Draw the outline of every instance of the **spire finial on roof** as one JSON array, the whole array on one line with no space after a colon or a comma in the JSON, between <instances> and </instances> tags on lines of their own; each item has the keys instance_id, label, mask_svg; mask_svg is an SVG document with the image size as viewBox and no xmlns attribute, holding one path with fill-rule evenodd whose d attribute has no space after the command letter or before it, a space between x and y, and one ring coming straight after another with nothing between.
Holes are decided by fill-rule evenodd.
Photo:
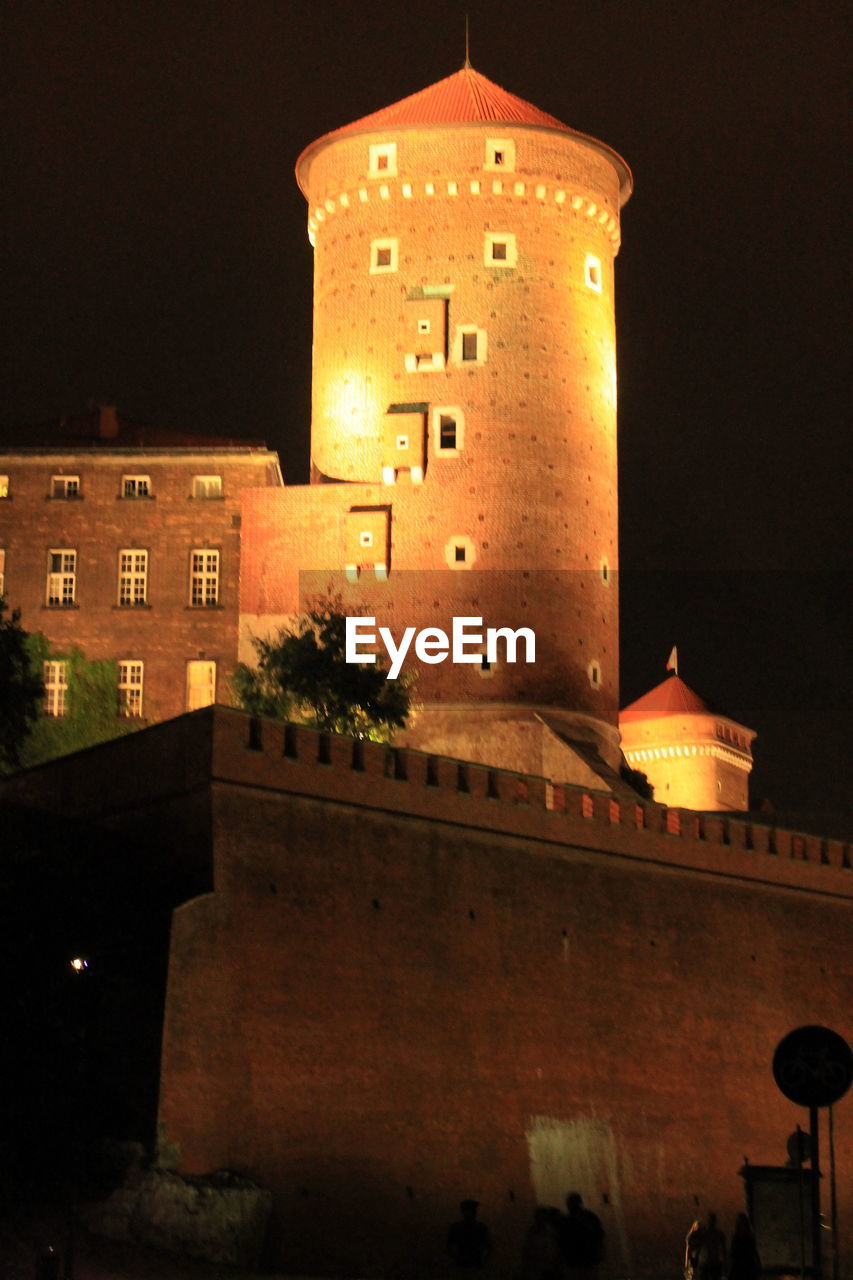
<instances>
[{"instance_id":1,"label":"spire finial on roof","mask_svg":"<svg viewBox=\"0 0 853 1280\"><path fill-rule=\"evenodd\" d=\"M470 59L469 38L469 16L466 12L465 19L465 54L464 69L470 69L471 65Z\"/></svg>"}]
</instances>

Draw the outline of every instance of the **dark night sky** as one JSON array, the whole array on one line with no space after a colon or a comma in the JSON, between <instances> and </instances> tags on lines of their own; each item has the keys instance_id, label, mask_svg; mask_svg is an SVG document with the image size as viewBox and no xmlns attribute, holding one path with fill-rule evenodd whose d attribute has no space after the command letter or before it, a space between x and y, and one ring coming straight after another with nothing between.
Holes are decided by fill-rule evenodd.
<instances>
[{"instance_id":1,"label":"dark night sky","mask_svg":"<svg viewBox=\"0 0 853 1280\"><path fill-rule=\"evenodd\" d=\"M264 438L280 451L288 480L306 480L309 409L311 252L292 163L311 139L457 71L464 57L464 13L470 13L472 64L492 80L621 151L635 172L636 190L623 215L623 247L617 263L620 399L623 702L658 682L671 644L678 642L683 676L712 702L757 730L755 791L781 808L851 812L847 771L850 703L845 610L850 593L847 313L843 273L848 53L842 6L807 0L600 0L593 5L470 0L457 4L287 4L285 0L5 1L0 8L2 128L2 347L0 438L12 439L15 425L80 409L92 398L117 404L124 415L171 426Z\"/></svg>"}]
</instances>

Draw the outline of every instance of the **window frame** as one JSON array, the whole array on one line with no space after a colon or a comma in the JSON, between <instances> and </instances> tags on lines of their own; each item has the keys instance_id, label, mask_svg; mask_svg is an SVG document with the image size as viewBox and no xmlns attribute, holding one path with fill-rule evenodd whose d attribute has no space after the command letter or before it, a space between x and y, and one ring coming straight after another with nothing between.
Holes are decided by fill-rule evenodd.
<instances>
[{"instance_id":1,"label":"window frame","mask_svg":"<svg viewBox=\"0 0 853 1280\"><path fill-rule=\"evenodd\" d=\"M500 270L513 269L517 264L517 241L514 233L506 232L485 232L484 237L483 262L485 266ZM494 257L494 249L499 246L506 251L504 257Z\"/></svg>"},{"instance_id":2,"label":"window frame","mask_svg":"<svg viewBox=\"0 0 853 1280\"><path fill-rule=\"evenodd\" d=\"M224 496L223 478L221 474L194 474L192 480L192 496L194 500L209 501L221 500Z\"/></svg>"},{"instance_id":3,"label":"window frame","mask_svg":"<svg viewBox=\"0 0 853 1280\"><path fill-rule=\"evenodd\" d=\"M396 273L398 269L399 257L399 238L386 237L372 240L370 246L370 260L369 271L371 275ZM378 259L379 252L389 251L389 264L379 264Z\"/></svg>"},{"instance_id":4,"label":"window frame","mask_svg":"<svg viewBox=\"0 0 853 1280\"><path fill-rule=\"evenodd\" d=\"M144 671L144 661L135 659L119 659L118 664L118 716L122 719L143 719ZM133 677L138 669L138 680Z\"/></svg>"},{"instance_id":5,"label":"window frame","mask_svg":"<svg viewBox=\"0 0 853 1280\"><path fill-rule=\"evenodd\" d=\"M47 608L72 608L77 606L77 548L50 548L48 552L48 565L45 602ZM54 568L54 557L60 557L59 568ZM66 557L70 558L71 564L69 568L65 562ZM70 582L70 591L65 589Z\"/></svg>"},{"instance_id":6,"label":"window frame","mask_svg":"<svg viewBox=\"0 0 853 1280\"><path fill-rule=\"evenodd\" d=\"M10 495L10 476L7 474L0 474L0 501L9 499Z\"/></svg>"},{"instance_id":7,"label":"window frame","mask_svg":"<svg viewBox=\"0 0 853 1280\"><path fill-rule=\"evenodd\" d=\"M464 447L465 415L459 406L437 405L432 408L432 425L433 455L439 458L450 458L459 456ZM455 428L455 444L451 446L442 445L442 419L449 419L453 421Z\"/></svg>"},{"instance_id":8,"label":"window frame","mask_svg":"<svg viewBox=\"0 0 853 1280\"><path fill-rule=\"evenodd\" d=\"M370 177L377 178L396 177L398 173L397 158L397 143L393 142L369 144L368 173ZM380 163L383 159L387 162L383 165Z\"/></svg>"},{"instance_id":9,"label":"window frame","mask_svg":"<svg viewBox=\"0 0 853 1280\"><path fill-rule=\"evenodd\" d=\"M195 711L215 704L217 680L217 664L215 660L201 659L186 660L186 703L187 711ZM191 678L194 669L201 667L208 668L211 679L203 682L199 681L193 682ZM195 700L192 695L194 690L207 689L211 695L209 700L201 701Z\"/></svg>"},{"instance_id":10,"label":"window frame","mask_svg":"<svg viewBox=\"0 0 853 1280\"><path fill-rule=\"evenodd\" d=\"M50 496L52 500L67 501L74 501L79 500L81 493L80 479L79 474L71 475L61 475L57 474L51 476ZM69 493L69 486L73 487Z\"/></svg>"},{"instance_id":11,"label":"window frame","mask_svg":"<svg viewBox=\"0 0 853 1280\"><path fill-rule=\"evenodd\" d=\"M65 718L68 709L67 692L68 688L67 675L67 661L63 659L48 659L43 662L43 681L45 692L44 715L53 719L60 719Z\"/></svg>"},{"instance_id":12,"label":"window frame","mask_svg":"<svg viewBox=\"0 0 853 1280\"><path fill-rule=\"evenodd\" d=\"M603 271L601 259L598 256L591 253L586 253L584 263L584 275L586 286L594 292L601 294L603 287Z\"/></svg>"},{"instance_id":13,"label":"window frame","mask_svg":"<svg viewBox=\"0 0 853 1280\"><path fill-rule=\"evenodd\" d=\"M147 499L152 497L150 475L144 474L128 474L122 476L121 489L121 499L134 500ZM128 492L128 484L139 485L144 483L145 487L145 492L136 491L132 492Z\"/></svg>"},{"instance_id":14,"label":"window frame","mask_svg":"<svg viewBox=\"0 0 853 1280\"><path fill-rule=\"evenodd\" d=\"M516 150L515 143L512 139L504 138L487 138L485 144L485 159L483 167L486 172L514 172L516 165Z\"/></svg>"},{"instance_id":15,"label":"window frame","mask_svg":"<svg viewBox=\"0 0 853 1280\"><path fill-rule=\"evenodd\" d=\"M119 608L136 608L148 606L148 576L149 554L146 548L120 548L118 554L118 580L117 603ZM126 566L122 563L124 557L142 558L143 564L141 568L135 563ZM136 592L140 582L142 587L141 597ZM127 585L127 599L123 597Z\"/></svg>"},{"instance_id":16,"label":"window frame","mask_svg":"<svg viewBox=\"0 0 853 1280\"><path fill-rule=\"evenodd\" d=\"M207 547L195 547L190 550L190 579L189 602L190 607L203 609L220 607L220 590L221 552L219 548ZM215 558L215 567L211 568L205 561L209 558ZM213 595L211 599L208 588L211 582L213 583ZM197 564L196 559L204 556L205 562Z\"/></svg>"}]
</instances>

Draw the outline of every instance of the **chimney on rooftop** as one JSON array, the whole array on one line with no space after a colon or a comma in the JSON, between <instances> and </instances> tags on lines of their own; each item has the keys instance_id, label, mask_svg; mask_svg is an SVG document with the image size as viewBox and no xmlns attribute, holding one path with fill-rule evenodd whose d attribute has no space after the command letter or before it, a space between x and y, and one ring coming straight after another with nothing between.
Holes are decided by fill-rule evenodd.
<instances>
[{"instance_id":1,"label":"chimney on rooftop","mask_svg":"<svg viewBox=\"0 0 853 1280\"><path fill-rule=\"evenodd\" d=\"M116 407L100 405L98 408L98 434L100 439L114 439L119 433L119 427Z\"/></svg>"}]
</instances>

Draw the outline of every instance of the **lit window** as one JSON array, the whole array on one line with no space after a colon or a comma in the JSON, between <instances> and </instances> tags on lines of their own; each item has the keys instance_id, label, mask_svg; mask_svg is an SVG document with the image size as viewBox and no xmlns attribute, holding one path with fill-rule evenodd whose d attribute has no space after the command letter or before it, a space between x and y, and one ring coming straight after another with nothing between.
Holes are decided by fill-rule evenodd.
<instances>
[{"instance_id":1,"label":"lit window","mask_svg":"<svg viewBox=\"0 0 853 1280\"><path fill-rule=\"evenodd\" d=\"M212 549L194 549L191 554L191 581L190 604L195 607L213 607L219 604L219 551Z\"/></svg>"},{"instance_id":2,"label":"lit window","mask_svg":"<svg viewBox=\"0 0 853 1280\"><path fill-rule=\"evenodd\" d=\"M193 477L193 497L199 499L212 499L221 498L223 494L222 485L222 477L218 475Z\"/></svg>"},{"instance_id":3,"label":"lit window","mask_svg":"<svg viewBox=\"0 0 853 1280\"><path fill-rule=\"evenodd\" d=\"M187 710L191 711L212 705L215 701L216 685L216 663L212 661L188 661L187 666Z\"/></svg>"},{"instance_id":4,"label":"lit window","mask_svg":"<svg viewBox=\"0 0 853 1280\"><path fill-rule=\"evenodd\" d=\"M65 661L45 661L43 668L43 681L45 688L45 714L53 718L61 718L65 716L67 707L67 665Z\"/></svg>"},{"instance_id":5,"label":"lit window","mask_svg":"<svg viewBox=\"0 0 853 1280\"><path fill-rule=\"evenodd\" d=\"M598 661L593 659L588 665L587 669L588 677L591 686L595 689L601 688L601 667Z\"/></svg>"},{"instance_id":6,"label":"lit window","mask_svg":"<svg viewBox=\"0 0 853 1280\"><path fill-rule=\"evenodd\" d=\"M147 605L147 580L148 554L146 550L138 549L124 549L119 552L119 585L118 602L121 607L141 607Z\"/></svg>"},{"instance_id":7,"label":"lit window","mask_svg":"<svg viewBox=\"0 0 853 1280\"><path fill-rule=\"evenodd\" d=\"M51 482L51 497L58 499L77 499L80 495L80 484L78 476L53 476Z\"/></svg>"},{"instance_id":8,"label":"lit window","mask_svg":"<svg viewBox=\"0 0 853 1280\"><path fill-rule=\"evenodd\" d=\"M409 446L409 438L405 435L398 435L396 438L396 449L403 451L408 450Z\"/></svg>"},{"instance_id":9,"label":"lit window","mask_svg":"<svg viewBox=\"0 0 853 1280\"><path fill-rule=\"evenodd\" d=\"M477 360L478 356L478 336L476 332L467 332L462 334L462 360L468 362L473 362Z\"/></svg>"},{"instance_id":10,"label":"lit window","mask_svg":"<svg viewBox=\"0 0 853 1280\"><path fill-rule=\"evenodd\" d=\"M0 499L4 499L9 497L9 479L8 475L0 475Z\"/></svg>"},{"instance_id":11,"label":"lit window","mask_svg":"<svg viewBox=\"0 0 853 1280\"><path fill-rule=\"evenodd\" d=\"M138 718L142 716L143 680L143 665L141 661L128 660L118 662L118 715L123 718Z\"/></svg>"},{"instance_id":12,"label":"lit window","mask_svg":"<svg viewBox=\"0 0 853 1280\"><path fill-rule=\"evenodd\" d=\"M68 549L52 549L49 553L49 562L47 586L47 605L54 607L70 607L76 604L76 550Z\"/></svg>"},{"instance_id":13,"label":"lit window","mask_svg":"<svg viewBox=\"0 0 853 1280\"><path fill-rule=\"evenodd\" d=\"M0 598L3 597L5 590L5 549L0 548Z\"/></svg>"},{"instance_id":14,"label":"lit window","mask_svg":"<svg viewBox=\"0 0 853 1280\"><path fill-rule=\"evenodd\" d=\"M429 334L431 330L430 319L419 319L417 327L419 334Z\"/></svg>"},{"instance_id":15,"label":"lit window","mask_svg":"<svg viewBox=\"0 0 853 1280\"><path fill-rule=\"evenodd\" d=\"M501 170L510 171L514 170L516 158L514 141L508 139L487 139L485 146L485 157L484 168L488 171Z\"/></svg>"},{"instance_id":16,"label":"lit window","mask_svg":"<svg viewBox=\"0 0 853 1280\"><path fill-rule=\"evenodd\" d=\"M600 565L600 573L602 582L607 585L610 585L611 576L609 563L606 558L602 558Z\"/></svg>"},{"instance_id":17,"label":"lit window","mask_svg":"<svg viewBox=\"0 0 853 1280\"><path fill-rule=\"evenodd\" d=\"M514 267L517 263L517 250L515 234L510 233L486 233L484 240L484 264L504 268Z\"/></svg>"},{"instance_id":18,"label":"lit window","mask_svg":"<svg viewBox=\"0 0 853 1280\"><path fill-rule=\"evenodd\" d=\"M373 534L369 531L361 531L359 538L359 545L364 548L369 548L373 546Z\"/></svg>"},{"instance_id":19,"label":"lit window","mask_svg":"<svg viewBox=\"0 0 853 1280\"><path fill-rule=\"evenodd\" d=\"M394 239L375 240L371 243L370 258L370 273L375 274L396 272L398 263L398 241Z\"/></svg>"},{"instance_id":20,"label":"lit window","mask_svg":"<svg viewBox=\"0 0 853 1280\"><path fill-rule=\"evenodd\" d=\"M129 475L122 478L122 496L125 498L148 498L151 494L150 478L146 475L132 476Z\"/></svg>"},{"instance_id":21,"label":"lit window","mask_svg":"<svg viewBox=\"0 0 853 1280\"><path fill-rule=\"evenodd\" d=\"M587 254L585 260L585 280L588 287L596 292L601 293L602 289L602 272L600 259L591 254Z\"/></svg>"},{"instance_id":22,"label":"lit window","mask_svg":"<svg viewBox=\"0 0 853 1280\"><path fill-rule=\"evenodd\" d=\"M369 171L370 175L386 177L397 175L397 145L393 143L370 144L369 151Z\"/></svg>"}]
</instances>

